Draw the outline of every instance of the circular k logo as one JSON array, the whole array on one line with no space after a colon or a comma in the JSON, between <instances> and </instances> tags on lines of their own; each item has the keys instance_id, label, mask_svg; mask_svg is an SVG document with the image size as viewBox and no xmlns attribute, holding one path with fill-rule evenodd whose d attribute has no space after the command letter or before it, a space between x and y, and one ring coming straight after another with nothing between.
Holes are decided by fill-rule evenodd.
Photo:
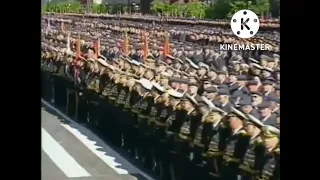
<instances>
[{"instance_id":1,"label":"circular k logo","mask_svg":"<svg viewBox=\"0 0 320 180\"><path fill-rule=\"evenodd\" d=\"M234 34L239 37L242 38L250 38L252 37L258 32L260 24L258 16L253 12L250 10L240 10L234 14L231 20L231 28Z\"/></svg>"}]
</instances>

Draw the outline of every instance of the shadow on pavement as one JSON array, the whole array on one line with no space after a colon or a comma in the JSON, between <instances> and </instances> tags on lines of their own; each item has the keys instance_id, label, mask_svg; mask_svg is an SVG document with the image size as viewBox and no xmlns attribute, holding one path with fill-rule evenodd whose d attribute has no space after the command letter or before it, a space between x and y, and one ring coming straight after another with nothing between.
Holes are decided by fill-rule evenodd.
<instances>
[{"instance_id":1,"label":"shadow on pavement","mask_svg":"<svg viewBox=\"0 0 320 180\"><path fill-rule=\"evenodd\" d=\"M88 129L94 134L100 138L103 142L109 146L109 151L102 143L98 141L96 141L96 145L100 147L105 147L96 149L99 151L106 152L114 151L118 153L120 155L110 153L106 154L106 155L115 157L115 161L122 165L116 166L119 168L127 170L131 176L135 177L138 180L155 180L157 179L155 175L149 170L143 167L143 164L135 159L128 153L122 149L113 145L109 142L107 141L106 137L103 137L101 132L98 131L98 130L88 126L87 125L86 123L81 123L83 124L77 123L84 127ZM90 131L81 129L75 127L74 123L71 123L63 117L53 109L43 103L40 104L42 104L42 108L49 113L50 113L55 116L59 119L61 123L66 124L75 129L76 129L84 135L88 137L89 140L93 140L88 133ZM49 103L49 104L57 109L61 112L65 114L63 108L59 108L55 106L51 103ZM119 158L122 159L122 158L129 162L130 163L124 162L119 162ZM143 174L148 174L146 175L150 177L149 178L144 176ZM142 170L145 173L141 173ZM132 165L128 164L131 163Z\"/></svg>"}]
</instances>

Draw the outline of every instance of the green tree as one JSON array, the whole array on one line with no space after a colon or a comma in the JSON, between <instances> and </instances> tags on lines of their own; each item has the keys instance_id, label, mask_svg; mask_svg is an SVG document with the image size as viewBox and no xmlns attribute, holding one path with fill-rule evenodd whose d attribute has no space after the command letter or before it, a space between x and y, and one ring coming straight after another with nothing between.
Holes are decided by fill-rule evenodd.
<instances>
[{"instance_id":1,"label":"green tree","mask_svg":"<svg viewBox=\"0 0 320 180\"><path fill-rule=\"evenodd\" d=\"M255 0L254 2L253 0L251 7L250 5L250 10L253 10L256 14L261 16L266 15L269 11L270 13L270 4L269 0Z\"/></svg>"},{"instance_id":2,"label":"green tree","mask_svg":"<svg viewBox=\"0 0 320 180\"><path fill-rule=\"evenodd\" d=\"M244 9L250 9L250 3L248 1L244 0L235 0L231 2L230 1L230 6L231 6L230 10L227 16L229 18L231 18L233 15L234 14L238 11Z\"/></svg>"},{"instance_id":3,"label":"green tree","mask_svg":"<svg viewBox=\"0 0 320 180\"><path fill-rule=\"evenodd\" d=\"M200 2L191 2L186 5L186 9L184 10L188 13L187 14L188 17L203 18L205 17L205 12L204 5Z\"/></svg>"},{"instance_id":4,"label":"green tree","mask_svg":"<svg viewBox=\"0 0 320 180\"><path fill-rule=\"evenodd\" d=\"M232 6L231 5L231 0L217 0L215 4L214 3L213 12L213 18L222 19L228 18L227 17L227 16L231 10Z\"/></svg>"}]
</instances>

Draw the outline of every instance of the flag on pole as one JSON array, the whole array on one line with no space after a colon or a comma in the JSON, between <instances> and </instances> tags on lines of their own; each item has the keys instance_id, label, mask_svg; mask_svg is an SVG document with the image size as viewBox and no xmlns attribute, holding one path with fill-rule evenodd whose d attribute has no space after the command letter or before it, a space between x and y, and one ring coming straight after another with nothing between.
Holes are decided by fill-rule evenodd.
<instances>
[{"instance_id":1,"label":"flag on pole","mask_svg":"<svg viewBox=\"0 0 320 180\"><path fill-rule=\"evenodd\" d=\"M127 31L125 31L123 45L122 44L122 49L124 54L127 55L129 54L129 47L128 49L129 43Z\"/></svg>"},{"instance_id":2,"label":"flag on pole","mask_svg":"<svg viewBox=\"0 0 320 180\"><path fill-rule=\"evenodd\" d=\"M47 27L45 32L46 34L47 36L48 34L48 33L51 29L50 20L48 19Z\"/></svg>"},{"instance_id":3,"label":"flag on pole","mask_svg":"<svg viewBox=\"0 0 320 180\"><path fill-rule=\"evenodd\" d=\"M79 34L78 39L76 43L76 55L75 62L80 61L80 59L84 59L81 55L81 41L80 36ZM76 62L75 67L74 76L75 80L75 84L79 83L81 82L80 75L80 68Z\"/></svg>"},{"instance_id":4,"label":"flag on pole","mask_svg":"<svg viewBox=\"0 0 320 180\"><path fill-rule=\"evenodd\" d=\"M70 44L70 34L72 33L68 32L67 41L67 53L68 55L71 51Z\"/></svg>"},{"instance_id":5,"label":"flag on pole","mask_svg":"<svg viewBox=\"0 0 320 180\"><path fill-rule=\"evenodd\" d=\"M100 50L100 46L101 48L100 43L100 38L98 38L95 44L95 48L94 46L95 50L95 56L96 60L100 55L101 57Z\"/></svg>"},{"instance_id":6,"label":"flag on pole","mask_svg":"<svg viewBox=\"0 0 320 180\"><path fill-rule=\"evenodd\" d=\"M165 57L170 54L170 50L169 37L169 33L166 32L165 34L164 49L163 54L164 52L164 57Z\"/></svg>"},{"instance_id":7,"label":"flag on pole","mask_svg":"<svg viewBox=\"0 0 320 180\"><path fill-rule=\"evenodd\" d=\"M48 18L48 29L51 30L50 18L49 20Z\"/></svg>"},{"instance_id":8,"label":"flag on pole","mask_svg":"<svg viewBox=\"0 0 320 180\"><path fill-rule=\"evenodd\" d=\"M144 56L144 60L147 59L148 55L149 57L149 53L148 40L147 33L145 32L143 32L143 36L142 39L143 37L142 41L143 39L143 44Z\"/></svg>"},{"instance_id":9,"label":"flag on pole","mask_svg":"<svg viewBox=\"0 0 320 180\"><path fill-rule=\"evenodd\" d=\"M61 22L60 26L61 24L61 30L64 34L65 33L65 29L64 22Z\"/></svg>"},{"instance_id":10,"label":"flag on pole","mask_svg":"<svg viewBox=\"0 0 320 180\"><path fill-rule=\"evenodd\" d=\"M76 60L79 60L81 57L81 43L80 36L79 34L78 39L76 43Z\"/></svg>"}]
</instances>

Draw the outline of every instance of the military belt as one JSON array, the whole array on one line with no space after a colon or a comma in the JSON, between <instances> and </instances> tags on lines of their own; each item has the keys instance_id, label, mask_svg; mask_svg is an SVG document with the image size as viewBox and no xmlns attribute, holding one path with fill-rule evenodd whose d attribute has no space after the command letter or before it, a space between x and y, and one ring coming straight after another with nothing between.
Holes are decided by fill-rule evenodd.
<instances>
[{"instance_id":1,"label":"military belt","mask_svg":"<svg viewBox=\"0 0 320 180\"><path fill-rule=\"evenodd\" d=\"M204 144L196 142L193 144L195 145L202 148L204 147Z\"/></svg>"},{"instance_id":2,"label":"military belt","mask_svg":"<svg viewBox=\"0 0 320 180\"><path fill-rule=\"evenodd\" d=\"M238 167L246 172L250 173L251 174L255 174L256 172L256 170L254 170L248 166L242 165L241 165Z\"/></svg>"},{"instance_id":3,"label":"military belt","mask_svg":"<svg viewBox=\"0 0 320 180\"><path fill-rule=\"evenodd\" d=\"M167 131L167 135L176 135L178 133L171 131Z\"/></svg>"},{"instance_id":4,"label":"military belt","mask_svg":"<svg viewBox=\"0 0 320 180\"><path fill-rule=\"evenodd\" d=\"M134 113L138 113L138 110L136 109L132 109L131 112Z\"/></svg>"},{"instance_id":5,"label":"military belt","mask_svg":"<svg viewBox=\"0 0 320 180\"><path fill-rule=\"evenodd\" d=\"M107 99L112 100L116 100L118 98L116 97L110 97Z\"/></svg>"},{"instance_id":6,"label":"military belt","mask_svg":"<svg viewBox=\"0 0 320 180\"><path fill-rule=\"evenodd\" d=\"M155 123L156 122L155 117L150 117L148 121L148 123Z\"/></svg>"},{"instance_id":7,"label":"military belt","mask_svg":"<svg viewBox=\"0 0 320 180\"><path fill-rule=\"evenodd\" d=\"M147 115L139 114L138 117L142 119L148 119L150 117Z\"/></svg>"},{"instance_id":8,"label":"military belt","mask_svg":"<svg viewBox=\"0 0 320 180\"><path fill-rule=\"evenodd\" d=\"M217 151L219 152L208 152L207 155L209 157L215 157L223 155L223 152Z\"/></svg>"},{"instance_id":9,"label":"military belt","mask_svg":"<svg viewBox=\"0 0 320 180\"><path fill-rule=\"evenodd\" d=\"M131 108L130 104L126 103L124 105L125 110L126 109L130 109Z\"/></svg>"},{"instance_id":10,"label":"military belt","mask_svg":"<svg viewBox=\"0 0 320 180\"><path fill-rule=\"evenodd\" d=\"M179 134L179 137L183 140L191 140L191 138L190 137L185 135Z\"/></svg>"},{"instance_id":11,"label":"military belt","mask_svg":"<svg viewBox=\"0 0 320 180\"><path fill-rule=\"evenodd\" d=\"M163 122L156 121L156 125L161 127L166 126L166 123L161 123Z\"/></svg>"},{"instance_id":12,"label":"military belt","mask_svg":"<svg viewBox=\"0 0 320 180\"><path fill-rule=\"evenodd\" d=\"M240 159L236 158L228 157L224 156L223 158L226 162L227 163L233 162L234 163L240 163Z\"/></svg>"}]
</instances>

